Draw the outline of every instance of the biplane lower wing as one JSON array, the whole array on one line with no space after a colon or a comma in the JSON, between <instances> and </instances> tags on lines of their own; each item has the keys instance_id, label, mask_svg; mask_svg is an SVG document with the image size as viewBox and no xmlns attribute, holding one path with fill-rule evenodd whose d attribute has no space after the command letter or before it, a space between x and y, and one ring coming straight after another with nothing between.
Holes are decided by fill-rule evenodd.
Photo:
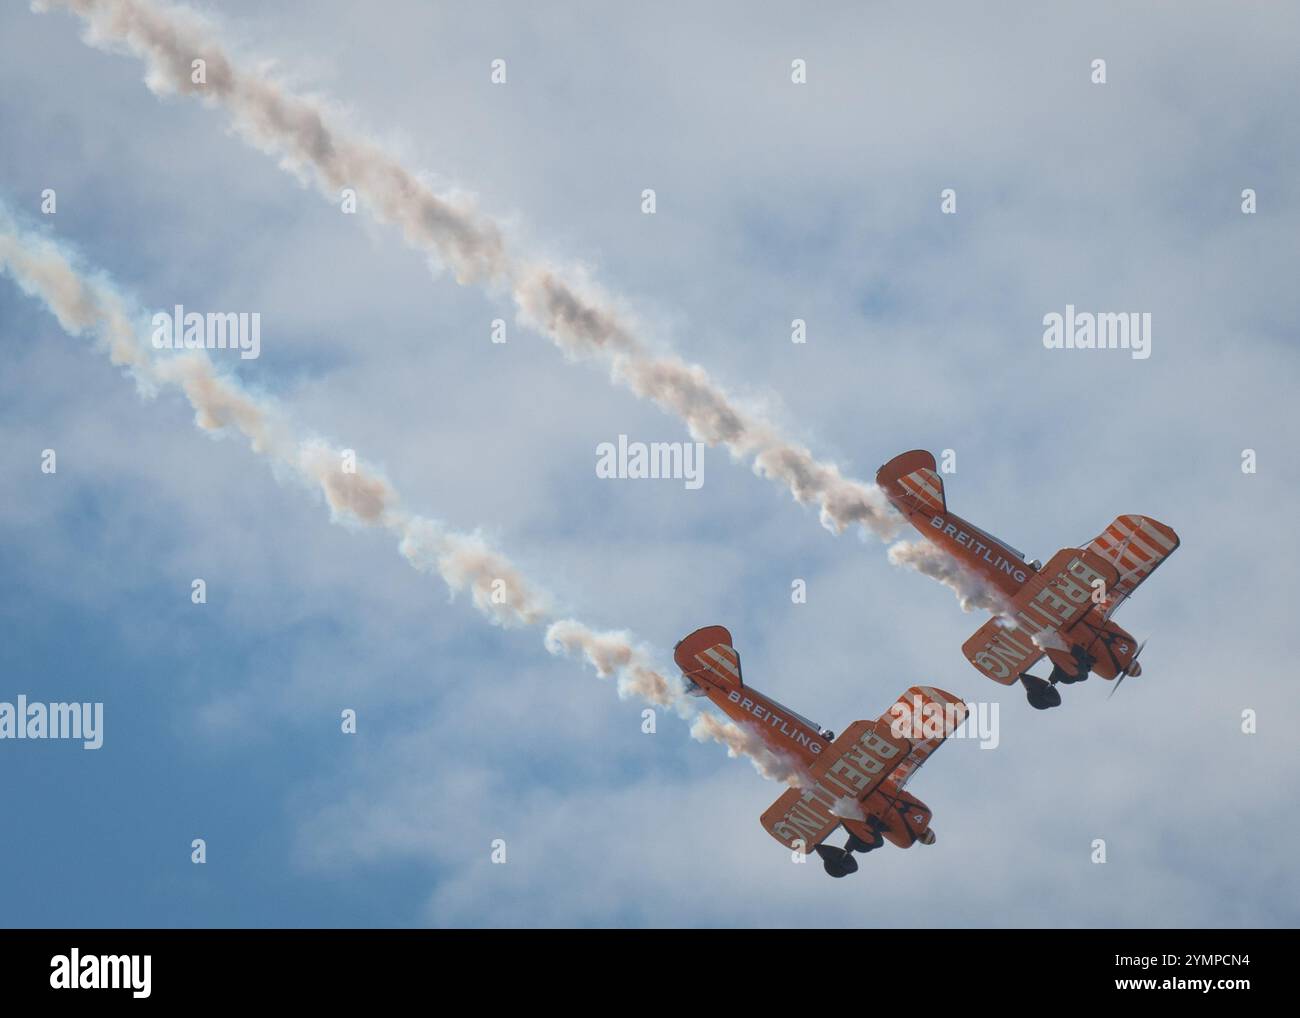
<instances>
[{"instance_id":1,"label":"biplane lower wing","mask_svg":"<svg viewBox=\"0 0 1300 1018\"><path fill-rule=\"evenodd\" d=\"M1067 548L1059 551L1013 598L1009 617L990 618L963 646L962 651L972 665L993 680L1006 685L1012 684L1046 653L1056 656L1067 653L1072 641L1071 631L1089 612L1095 590L1112 591L1118 582L1119 574L1113 562L1090 550Z\"/></svg>"},{"instance_id":2,"label":"biplane lower wing","mask_svg":"<svg viewBox=\"0 0 1300 1018\"><path fill-rule=\"evenodd\" d=\"M1044 655L1044 651L1037 646L1029 635L1012 626L999 616L986 621L963 645L962 650L968 661L989 678L1004 685L1016 684L1019 674L1029 671Z\"/></svg>"}]
</instances>

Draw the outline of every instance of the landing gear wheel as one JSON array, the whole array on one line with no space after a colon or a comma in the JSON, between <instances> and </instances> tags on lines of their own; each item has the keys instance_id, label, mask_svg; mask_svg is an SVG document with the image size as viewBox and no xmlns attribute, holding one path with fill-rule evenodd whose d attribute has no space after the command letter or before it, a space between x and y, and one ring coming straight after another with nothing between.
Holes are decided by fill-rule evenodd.
<instances>
[{"instance_id":1,"label":"landing gear wheel","mask_svg":"<svg viewBox=\"0 0 1300 1018\"><path fill-rule=\"evenodd\" d=\"M883 845L884 841L883 837L879 832L875 832L874 837L872 841L864 841L855 835L850 834L845 845L845 850L864 854L879 848Z\"/></svg>"},{"instance_id":2,"label":"landing gear wheel","mask_svg":"<svg viewBox=\"0 0 1300 1018\"><path fill-rule=\"evenodd\" d=\"M1060 706L1062 701L1060 693L1049 681L1023 672L1019 678L1026 691L1028 701L1035 709L1042 710Z\"/></svg>"},{"instance_id":3,"label":"landing gear wheel","mask_svg":"<svg viewBox=\"0 0 1300 1018\"><path fill-rule=\"evenodd\" d=\"M819 845L814 849L822 859L825 871L833 878L840 878L857 871L858 865L852 854L844 849L823 845Z\"/></svg>"},{"instance_id":4,"label":"landing gear wheel","mask_svg":"<svg viewBox=\"0 0 1300 1018\"><path fill-rule=\"evenodd\" d=\"M1054 665L1049 680L1053 684L1072 684L1084 681L1087 679L1089 672L1085 669L1078 673L1069 672L1058 665Z\"/></svg>"},{"instance_id":5,"label":"landing gear wheel","mask_svg":"<svg viewBox=\"0 0 1300 1018\"><path fill-rule=\"evenodd\" d=\"M936 836L933 830L928 829L917 839L917 843L924 845L932 845L937 841Z\"/></svg>"}]
</instances>

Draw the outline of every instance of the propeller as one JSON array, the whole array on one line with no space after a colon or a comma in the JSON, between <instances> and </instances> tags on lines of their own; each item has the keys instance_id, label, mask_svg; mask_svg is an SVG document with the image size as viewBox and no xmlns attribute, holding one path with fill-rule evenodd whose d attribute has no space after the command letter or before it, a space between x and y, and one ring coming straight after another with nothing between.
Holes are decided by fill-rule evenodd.
<instances>
[{"instance_id":1,"label":"propeller","mask_svg":"<svg viewBox=\"0 0 1300 1018\"><path fill-rule=\"evenodd\" d=\"M1145 645L1147 641L1143 640L1139 645L1127 667L1120 672L1110 693L1107 698L1108 700L1114 696L1122 682L1130 673Z\"/></svg>"}]
</instances>

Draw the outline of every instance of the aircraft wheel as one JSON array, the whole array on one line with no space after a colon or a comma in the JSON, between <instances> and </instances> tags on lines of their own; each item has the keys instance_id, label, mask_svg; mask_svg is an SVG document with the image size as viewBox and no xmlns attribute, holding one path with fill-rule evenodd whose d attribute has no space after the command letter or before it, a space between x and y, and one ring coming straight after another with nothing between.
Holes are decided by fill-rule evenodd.
<instances>
[{"instance_id":1,"label":"aircraft wheel","mask_svg":"<svg viewBox=\"0 0 1300 1018\"><path fill-rule=\"evenodd\" d=\"M864 854L881 847L884 842L883 836L878 832L876 832L872 841L868 842L861 839L855 835L850 834L846 843L845 849L850 852L855 852Z\"/></svg>"},{"instance_id":2,"label":"aircraft wheel","mask_svg":"<svg viewBox=\"0 0 1300 1018\"><path fill-rule=\"evenodd\" d=\"M843 849L830 846L818 845L815 850L822 859L825 871L833 878L840 878L857 871L858 865L852 854Z\"/></svg>"},{"instance_id":3,"label":"aircraft wheel","mask_svg":"<svg viewBox=\"0 0 1300 1018\"><path fill-rule=\"evenodd\" d=\"M1020 674L1020 680L1026 691L1028 701L1035 709L1044 710L1059 706L1062 702L1060 692L1048 681L1029 674Z\"/></svg>"},{"instance_id":4,"label":"aircraft wheel","mask_svg":"<svg viewBox=\"0 0 1300 1018\"><path fill-rule=\"evenodd\" d=\"M933 830L928 829L917 839L917 843L924 845L933 845L937 839Z\"/></svg>"},{"instance_id":5,"label":"aircraft wheel","mask_svg":"<svg viewBox=\"0 0 1300 1018\"><path fill-rule=\"evenodd\" d=\"M1087 671L1080 675L1075 673L1069 672L1062 668L1054 665L1051 678L1052 683L1072 684L1083 681L1087 678Z\"/></svg>"}]
</instances>

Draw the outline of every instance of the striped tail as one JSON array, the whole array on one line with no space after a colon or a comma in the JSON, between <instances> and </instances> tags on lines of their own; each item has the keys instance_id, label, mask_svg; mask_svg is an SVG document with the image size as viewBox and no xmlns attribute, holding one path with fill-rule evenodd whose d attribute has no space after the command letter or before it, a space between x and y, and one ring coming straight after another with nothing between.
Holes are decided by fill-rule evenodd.
<instances>
[{"instance_id":1,"label":"striped tail","mask_svg":"<svg viewBox=\"0 0 1300 1018\"><path fill-rule=\"evenodd\" d=\"M897 507L909 513L919 511L938 514L946 513L946 501L942 480L936 469L937 464L933 455L926 450L913 450L895 457L879 469L876 478L877 485L884 490Z\"/></svg>"},{"instance_id":2,"label":"striped tail","mask_svg":"<svg viewBox=\"0 0 1300 1018\"><path fill-rule=\"evenodd\" d=\"M695 631L677 644L674 654L675 661L684 674L693 681L703 673L712 684L737 689L743 686L739 655L732 644L731 633L723 626L710 626Z\"/></svg>"}]
</instances>

